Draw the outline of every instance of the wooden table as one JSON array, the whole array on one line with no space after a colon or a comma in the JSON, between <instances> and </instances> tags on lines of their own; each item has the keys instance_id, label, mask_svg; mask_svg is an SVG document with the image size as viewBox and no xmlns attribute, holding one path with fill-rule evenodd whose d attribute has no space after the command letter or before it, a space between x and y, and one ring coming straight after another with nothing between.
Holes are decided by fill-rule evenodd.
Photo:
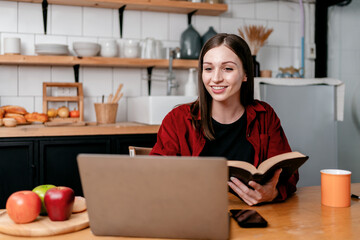
<instances>
[{"instance_id":1,"label":"wooden table","mask_svg":"<svg viewBox=\"0 0 360 240\"><path fill-rule=\"evenodd\" d=\"M347 208L334 208L321 205L320 186L314 186L312 187L305 187L299 188L295 195L286 201L282 203L269 204L261 206L251 207L248 206L232 195L229 195L229 209L234 209L238 208L247 209L255 209L268 221L269 225L267 228L250 229L240 228L232 218L229 226L231 227L230 239L274 239L278 240L285 239L304 239L308 240L313 239L358 239L360 232L360 200L351 199L351 207ZM63 235L49 237L33 238L31 239L52 240L60 239L65 240L92 239L100 240L121 239L116 237L98 237L93 235L89 228L80 231ZM352 184L352 192L360 196L360 183ZM7 239L25 239L18 237L13 237L0 234L0 240Z\"/></svg>"}]
</instances>

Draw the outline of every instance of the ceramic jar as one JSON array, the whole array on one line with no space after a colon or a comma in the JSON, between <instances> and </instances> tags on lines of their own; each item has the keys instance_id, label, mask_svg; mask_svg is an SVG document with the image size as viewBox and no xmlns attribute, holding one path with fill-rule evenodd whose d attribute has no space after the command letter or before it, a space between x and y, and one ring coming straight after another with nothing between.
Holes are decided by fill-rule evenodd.
<instances>
[{"instance_id":1,"label":"ceramic jar","mask_svg":"<svg viewBox=\"0 0 360 240\"><path fill-rule=\"evenodd\" d=\"M201 42L201 38L199 34L190 23L188 27L181 35L180 44L181 58L184 59L198 59L201 49L202 45Z\"/></svg>"},{"instance_id":2,"label":"ceramic jar","mask_svg":"<svg viewBox=\"0 0 360 240\"><path fill-rule=\"evenodd\" d=\"M141 42L141 58L150 59L159 59L164 58L164 50L162 41L154 39L155 38L147 38Z\"/></svg>"},{"instance_id":3,"label":"ceramic jar","mask_svg":"<svg viewBox=\"0 0 360 240\"><path fill-rule=\"evenodd\" d=\"M202 37L202 44L203 46L206 42L208 40L212 37L216 35L217 33L213 28L211 25L208 30Z\"/></svg>"},{"instance_id":4,"label":"ceramic jar","mask_svg":"<svg viewBox=\"0 0 360 240\"><path fill-rule=\"evenodd\" d=\"M126 40L124 44L124 54L123 54L125 58L135 58L139 57L139 42L134 40Z\"/></svg>"},{"instance_id":5,"label":"ceramic jar","mask_svg":"<svg viewBox=\"0 0 360 240\"><path fill-rule=\"evenodd\" d=\"M105 40L101 42L101 46L100 55L103 57L117 57L118 55L118 49L117 42L113 39L109 40Z\"/></svg>"},{"instance_id":6,"label":"ceramic jar","mask_svg":"<svg viewBox=\"0 0 360 240\"><path fill-rule=\"evenodd\" d=\"M4 54L7 55L19 55L21 52L21 40L20 38L12 37L10 38L4 38Z\"/></svg>"}]
</instances>

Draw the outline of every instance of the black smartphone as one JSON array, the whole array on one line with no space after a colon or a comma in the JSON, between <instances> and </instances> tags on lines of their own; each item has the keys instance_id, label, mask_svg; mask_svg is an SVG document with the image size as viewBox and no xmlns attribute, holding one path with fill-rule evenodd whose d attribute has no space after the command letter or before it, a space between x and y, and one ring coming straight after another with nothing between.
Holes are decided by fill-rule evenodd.
<instances>
[{"instance_id":1,"label":"black smartphone","mask_svg":"<svg viewBox=\"0 0 360 240\"><path fill-rule=\"evenodd\" d=\"M247 228L260 228L267 227L268 223L267 222L257 211L253 210L230 209L231 217L235 219L240 227Z\"/></svg>"}]
</instances>

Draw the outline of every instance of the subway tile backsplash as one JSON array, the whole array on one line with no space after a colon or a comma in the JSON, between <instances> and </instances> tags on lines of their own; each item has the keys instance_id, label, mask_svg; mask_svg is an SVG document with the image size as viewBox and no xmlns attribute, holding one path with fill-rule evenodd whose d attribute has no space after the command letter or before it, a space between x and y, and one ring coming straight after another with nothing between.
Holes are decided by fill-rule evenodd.
<instances>
[{"instance_id":1,"label":"subway tile backsplash","mask_svg":"<svg viewBox=\"0 0 360 240\"><path fill-rule=\"evenodd\" d=\"M82 19L83 15L83 7L69 6L55 5L51 5L52 9L51 10L52 14L51 23L52 29L51 34L56 35L60 35L81 36L83 33L83 23Z\"/></svg>"},{"instance_id":2,"label":"subway tile backsplash","mask_svg":"<svg viewBox=\"0 0 360 240\"><path fill-rule=\"evenodd\" d=\"M96 8L76 6L49 5L47 34L44 33L41 4L3 1L0 0L0 53L3 54L3 41L5 37L21 37L21 54L26 55L35 55L34 43L51 43L68 44L70 53L74 54L72 47L73 41L87 41L99 43L103 39L115 38L120 46L124 40L120 39L119 18L119 13L117 9ZM224 0L228 5L228 11L220 16L192 16L192 24L202 36L212 25L217 32L222 32L238 34L238 28L246 24L261 24L275 29L264 47L260 49L257 58L261 65L261 69L271 69L275 77L279 67L300 67L300 10L298 2L280 1ZM11 104L22 105L29 111L35 111L42 112L42 82L74 82L73 67L44 66L11 66L1 65L0 70L0 105ZM83 83L85 98L85 121L96 121L93 103L101 101L102 94L107 97L110 93L114 93L120 83L124 84L124 96L120 102L118 112L117 121L127 121L126 99L130 96L139 96L148 94L147 74L146 69L127 68L81 67L79 73L79 81ZM165 47L173 47L180 46L180 35L187 27L187 14L124 10L123 39L133 39L139 41L151 37L162 40ZM153 81L151 87L152 95L166 95L166 69L153 69L154 80L157 78L161 81ZM180 85L173 93L180 95L184 92L184 85L188 76L188 71L175 69L176 80ZM309 17L313 16L314 7L306 2L305 9ZM307 60L307 65L311 66L311 62ZM311 34L313 29L309 28Z\"/></svg>"},{"instance_id":3,"label":"subway tile backsplash","mask_svg":"<svg viewBox=\"0 0 360 240\"><path fill-rule=\"evenodd\" d=\"M18 19L17 10L17 2L0 1L0 31L9 32L17 32Z\"/></svg>"}]
</instances>

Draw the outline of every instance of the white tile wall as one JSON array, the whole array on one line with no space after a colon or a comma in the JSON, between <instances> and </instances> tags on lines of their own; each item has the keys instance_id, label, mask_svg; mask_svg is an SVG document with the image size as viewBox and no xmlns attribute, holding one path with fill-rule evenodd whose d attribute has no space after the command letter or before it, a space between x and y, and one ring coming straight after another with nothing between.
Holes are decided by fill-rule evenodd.
<instances>
[{"instance_id":1,"label":"white tile wall","mask_svg":"<svg viewBox=\"0 0 360 240\"><path fill-rule=\"evenodd\" d=\"M21 33L43 33L44 28L43 27L42 9L41 4L25 3L19 2L18 5L18 32Z\"/></svg>"},{"instance_id":2,"label":"white tile wall","mask_svg":"<svg viewBox=\"0 0 360 240\"><path fill-rule=\"evenodd\" d=\"M51 69L51 82L73 82L75 81L74 72L72 67L66 67L52 66Z\"/></svg>"},{"instance_id":3,"label":"white tile wall","mask_svg":"<svg viewBox=\"0 0 360 240\"><path fill-rule=\"evenodd\" d=\"M123 28L122 32L123 34L123 38L137 39L141 39L141 28L142 30L140 18L141 20L141 12L137 11L132 11L128 10L130 11L124 11L123 22ZM113 17L114 15L113 22L114 23L113 36L114 38L118 38L120 37L119 16L118 10L114 10Z\"/></svg>"},{"instance_id":4,"label":"white tile wall","mask_svg":"<svg viewBox=\"0 0 360 240\"><path fill-rule=\"evenodd\" d=\"M278 19L278 2L257 2L255 6L255 14L257 19L276 20Z\"/></svg>"},{"instance_id":5,"label":"white tile wall","mask_svg":"<svg viewBox=\"0 0 360 240\"><path fill-rule=\"evenodd\" d=\"M220 19L219 17L207 16L197 16L196 19L196 23L194 26L201 36L203 36L208 30L210 25L211 26L212 26L216 32L219 32L220 28Z\"/></svg>"},{"instance_id":6,"label":"white tile wall","mask_svg":"<svg viewBox=\"0 0 360 240\"><path fill-rule=\"evenodd\" d=\"M273 28L273 31L271 35L269 36L268 41L269 45L278 46L287 47L291 45L290 38L291 38L290 33L290 23L288 22L281 22L269 21L268 26L269 28Z\"/></svg>"},{"instance_id":7,"label":"white tile wall","mask_svg":"<svg viewBox=\"0 0 360 240\"><path fill-rule=\"evenodd\" d=\"M12 2L0 1L0 32L17 32L17 2Z\"/></svg>"},{"instance_id":8,"label":"white tile wall","mask_svg":"<svg viewBox=\"0 0 360 240\"><path fill-rule=\"evenodd\" d=\"M27 97L20 96L22 97L14 96L9 96L11 97L6 96L5 97L1 97L1 105L18 105L23 107L29 112L33 112L35 108L34 107L34 97L26 96Z\"/></svg>"},{"instance_id":9,"label":"white tile wall","mask_svg":"<svg viewBox=\"0 0 360 240\"><path fill-rule=\"evenodd\" d=\"M114 35L112 33L113 29L113 9L95 8L87 7L83 7L83 35L86 36L95 36L110 37Z\"/></svg>"},{"instance_id":10,"label":"white tile wall","mask_svg":"<svg viewBox=\"0 0 360 240\"><path fill-rule=\"evenodd\" d=\"M180 41L181 35L181 34L187 27L187 15L185 14L169 14L169 40L176 41Z\"/></svg>"},{"instance_id":11,"label":"white tile wall","mask_svg":"<svg viewBox=\"0 0 360 240\"><path fill-rule=\"evenodd\" d=\"M70 35L81 36L82 34L82 28L83 24L82 17L83 16L82 12L83 12L81 7L70 6L54 5L50 5L52 6L51 31L52 34Z\"/></svg>"},{"instance_id":12,"label":"white tile wall","mask_svg":"<svg viewBox=\"0 0 360 240\"><path fill-rule=\"evenodd\" d=\"M278 20L283 21L292 21L299 22L301 21L300 16L300 8L298 3L282 1L279 1L278 6L279 16Z\"/></svg>"},{"instance_id":13,"label":"white tile wall","mask_svg":"<svg viewBox=\"0 0 360 240\"><path fill-rule=\"evenodd\" d=\"M82 73L83 77L81 81L83 83L84 95L84 96L88 97L93 96L97 96L108 95L112 92L113 72L112 68L90 67L84 67Z\"/></svg>"},{"instance_id":14,"label":"white tile wall","mask_svg":"<svg viewBox=\"0 0 360 240\"><path fill-rule=\"evenodd\" d=\"M141 22L142 30L141 37L144 39L148 37L150 37L161 40L168 40L169 23L168 18L169 13L158 13L154 14L153 12L142 12Z\"/></svg>"},{"instance_id":15,"label":"white tile wall","mask_svg":"<svg viewBox=\"0 0 360 240\"><path fill-rule=\"evenodd\" d=\"M131 39L140 40L150 37L162 40L165 47L173 47L180 46L180 35L187 27L187 14L182 14L140 11L124 10L123 39L119 36L119 14L117 9L109 9L71 6L49 5L48 18L48 34L44 35L41 4L14 2L0 0L0 48L3 55L3 48L2 44L5 37L21 37L21 53L25 55L35 55L34 43L55 43L68 44L70 52L73 56L72 43L76 41L82 41L99 42L103 39L115 38L120 46L124 39ZM228 11L220 16L193 16L192 23L202 36L212 25L217 32L222 32L238 34L238 28L246 24L258 24L275 28L265 46L260 50L257 58L260 63L262 69L271 69L275 74L279 67L286 67L291 64L299 68L300 60L300 11L298 2L267 0L254 1L250 0L224 0L228 5ZM74 82L74 73L72 67L64 67L46 66L42 67L22 66L4 66L0 67L0 104L16 104L25 106L28 111L42 111L42 82ZM147 95L148 90L146 78L146 69L128 68L80 68L80 82L84 84L85 104L85 121L96 121L93 103L101 101L101 96L116 92L117 85L124 83L123 91L125 96L119 103L117 121L127 121L126 100L128 96ZM162 81L152 81L152 95L166 95L167 69L153 69L153 79L161 77ZM175 94L183 94L183 88L188 76L188 70L174 70L176 79L180 86L172 92ZM305 4L306 16L313 22L314 4ZM307 39L313 39L313 28L310 23L310 27L306 29ZM310 76L314 73L310 60L305 65L309 66Z\"/></svg>"},{"instance_id":16,"label":"white tile wall","mask_svg":"<svg viewBox=\"0 0 360 240\"><path fill-rule=\"evenodd\" d=\"M51 82L51 70L50 72L51 67L49 66L19 66L19 75L18 79L19 83L19 91L18 95L21 96L42 96L42 83L45 82Z\"/></svg>"},{"instance_id":17,"label":"white tile wall","mask_svg":"<svg viewBox=\"0 0 360 240\"><path fill-rule=\"evenodd\" d=\"M7 66L4 65L0 66L0 95L1 97L6 96L17 96L18 94L18 67L16 66Z\"/></svg>"},{"instance_id":18,"label":"white tile wall","mask_svg":"<svg viewBox=\"0 0 360 240\"><path fill-rule=\"evenodd\" d=\"M232 7L227 11L230 11L232 16L235 18L255 18L255 2L254 0L252 4L251 2L253 1L243 0L239 0L237 1L232 1L228 7Z\"/></svg>"}]
</instances>

